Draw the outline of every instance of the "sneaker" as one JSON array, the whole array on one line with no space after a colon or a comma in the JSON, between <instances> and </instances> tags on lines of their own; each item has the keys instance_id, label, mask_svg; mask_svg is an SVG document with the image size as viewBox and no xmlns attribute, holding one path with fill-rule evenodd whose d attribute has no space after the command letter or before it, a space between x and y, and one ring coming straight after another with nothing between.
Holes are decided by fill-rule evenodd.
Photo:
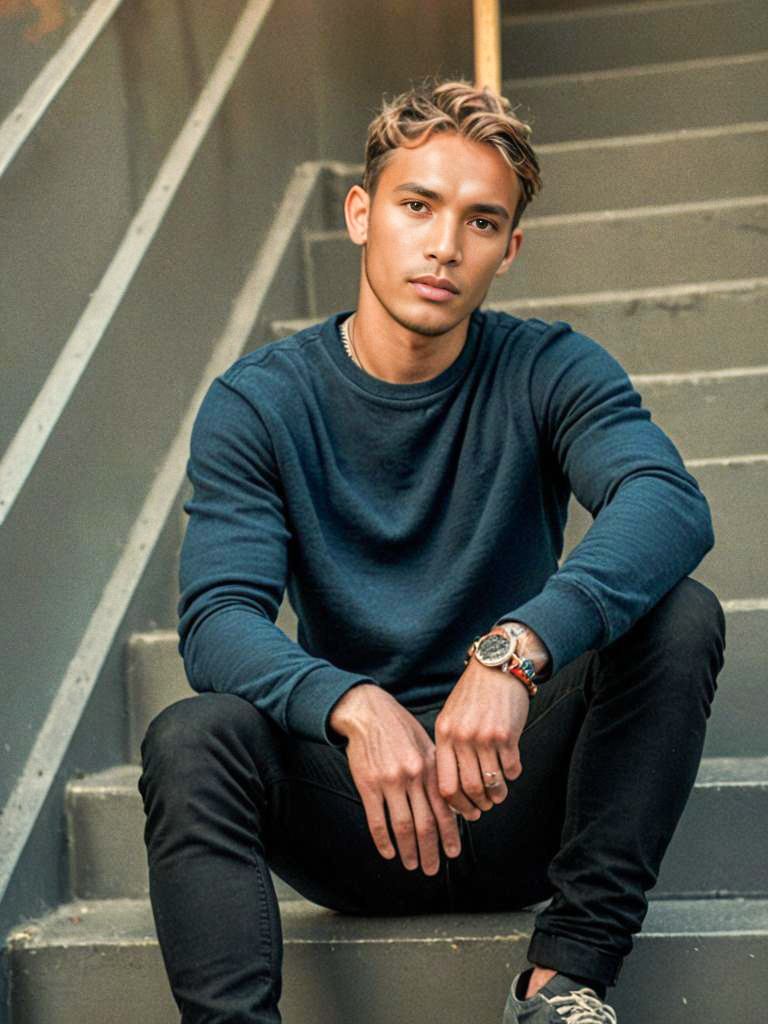
<instances>
[{"instance_id":1,"label":"sneaker","mask_svg":"<svg viewBox=\"0 0 768 1024\"><path fill-rule=\"evenodd\" d=\"M503 1024L618 1024L615 1011L601 1000L593 990L563 975L557 974L530 999L518 998L525 993L528 971L514 979L504 1013Z\"/></svg>"}]
</instances>

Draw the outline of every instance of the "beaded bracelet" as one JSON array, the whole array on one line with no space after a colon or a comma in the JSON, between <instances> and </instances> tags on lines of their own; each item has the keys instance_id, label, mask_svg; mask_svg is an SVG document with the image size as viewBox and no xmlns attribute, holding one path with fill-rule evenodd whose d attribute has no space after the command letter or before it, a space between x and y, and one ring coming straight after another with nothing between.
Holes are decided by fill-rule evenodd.
<instances>
[{"instance_id":1,"label":"beaded bracelet","mask_svg":"<svg viewBox=\"0 0 768 1024\"><path fill-rule=\"evenodd\" d=\"M534 681L535 671L532 661L529 659L517 659L514 655L512 659L501 666L502 671L515 676L525 687L528 692L530 699L537 694L538 688Z\"/></svg>"}]
</instances>

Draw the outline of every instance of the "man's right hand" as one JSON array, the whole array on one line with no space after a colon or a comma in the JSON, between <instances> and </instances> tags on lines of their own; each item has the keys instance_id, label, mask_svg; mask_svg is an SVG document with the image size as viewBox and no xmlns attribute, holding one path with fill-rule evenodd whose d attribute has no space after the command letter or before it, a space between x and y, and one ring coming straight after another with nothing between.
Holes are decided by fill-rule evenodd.
<instances>
[{"instance_id":1,"label":"man's right hand","mask_svg":"<svg viewBox=\"0 0 768 1024\"><path fill-rule=\"evenodd\" d=\"M454 857L460 853L460 840L456 816L438 790L434 743L417 719L383 689L371 684L362 684L352 688L337 702L330 715L330 726L347 740L347 756L353 780L362 800L370 833L380 854L390 860L398 853L408 871L420 867L426 875L435 875L439 869L441 844L447 856Z\"/></svg>"}]
</instances>

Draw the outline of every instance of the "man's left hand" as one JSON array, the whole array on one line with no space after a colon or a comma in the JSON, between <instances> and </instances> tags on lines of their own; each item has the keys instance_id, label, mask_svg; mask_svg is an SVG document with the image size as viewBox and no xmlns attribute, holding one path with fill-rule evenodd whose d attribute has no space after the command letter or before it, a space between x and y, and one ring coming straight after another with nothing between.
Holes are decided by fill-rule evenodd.
<instances>
[{"instance_id":1,"label":"man's left hand","mask_svg":"<svg viewBox=\"0 0 768 1024\"><path fill-rule=\"evenodd\" d=\"M480 815L505 799L508 793L507 781L515 780L522 772L518 741L528 719L530 698L525 686L514 676L503 672L498 668L488 668L472 657L437 717L435 729L437 775L440 793L454 809L470 820L476 820ZM528 632L536 653L535 664L539 673L549 656L535 634Z\"/></svg>"}]
</instances>

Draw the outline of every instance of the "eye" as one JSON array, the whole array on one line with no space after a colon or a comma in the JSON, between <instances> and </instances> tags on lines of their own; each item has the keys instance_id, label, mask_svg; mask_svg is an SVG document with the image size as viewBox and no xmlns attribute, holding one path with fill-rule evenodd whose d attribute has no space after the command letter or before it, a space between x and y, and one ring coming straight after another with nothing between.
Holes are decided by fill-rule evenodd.
<instances>
[{"instance_id":1,"label":"eye","mask_svg":"<svg viewBox=\"0 0 768 1024\"><path fill-rule=\"evenodd\" d=\"M484 233L491 233L497 231L497 225L494 223L484 218L475 218L474 223L479 230Z\"/></svg>"},{"instance_id":2,"label":"eye","mask_svg":"<svg viewBox=\"0 0 768 1024\"><path fill-rule=\"evenodd\" d=\"M410 212L419 213L423 212L427 209L424 202L419 200L408 200L404 205L408 207L412 211Z\"/></svg>"}]
</instances>

